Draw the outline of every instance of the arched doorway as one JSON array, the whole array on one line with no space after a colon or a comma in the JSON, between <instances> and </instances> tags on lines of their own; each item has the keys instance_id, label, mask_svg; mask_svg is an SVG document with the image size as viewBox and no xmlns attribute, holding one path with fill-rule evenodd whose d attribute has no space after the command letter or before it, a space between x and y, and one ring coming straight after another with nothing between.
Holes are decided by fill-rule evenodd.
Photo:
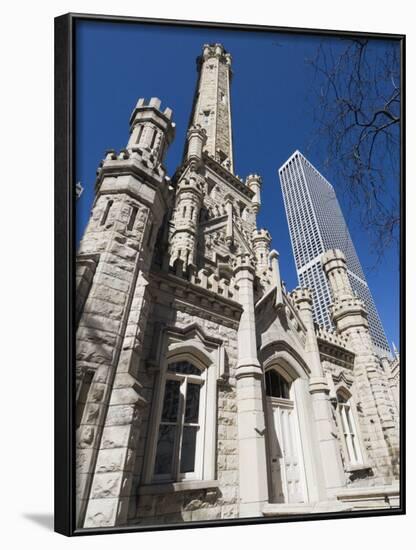
<instances>
[{"instance_id":1,"label":"arched doorway","mask_svg":"<svg viewBox=\"0 0 416 550\"><path fill-rule=\"evenodd\" d=\"M302 448L299 431L299 424L297 414L294 387L294 381L290 379L286 372L278 367L273 367L266 370L265 377L266 401L268 416L268 435L270 459L271 487L271 500L276 503L301 503L306 501L305 494L305 479Z\"/></svg>"}]
</instances>

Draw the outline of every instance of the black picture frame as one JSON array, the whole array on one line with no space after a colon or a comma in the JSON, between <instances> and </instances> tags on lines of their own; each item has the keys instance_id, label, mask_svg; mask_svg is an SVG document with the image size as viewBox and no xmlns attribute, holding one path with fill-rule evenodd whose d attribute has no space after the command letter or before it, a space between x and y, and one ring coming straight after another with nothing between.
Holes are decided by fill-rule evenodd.
<instances>
[{"instance_id":1,"label":"black picture frame","mask_svg":"<svg viewBox=\"0 0 416 550\"><path fill-rule=\"evenodd\" d=\"M405 457L406 453L405 430L405 315L406 311L405 294L405 176L406 172L405 145L406 36L399 34L369 33L361 32L228 23L191 21L70 13L55 18L55 277L55 493L55 531L66 536L71 536L210 527L332 519L406 514ZM401 228L400 251L401 257L400 280L400 323L401 377L400 387L401 417L400 433L401 437L401 448L400 507L393 510L367 510L343 513L319 513L311 515L297 515L281 518L266 518L199 521L184 524L128 527L81 529L75 527L74 511L75 507L74 408L74 320L75 200L74 169L75 137L75 29L77 22L86 20L100 22L116 22L128 25L138 23L148 25L229 29L262 32L281 32L302 35L320 35L336 37L356 37L397 40L401 46L401 175Z\"/></svg>"}]
</instances>

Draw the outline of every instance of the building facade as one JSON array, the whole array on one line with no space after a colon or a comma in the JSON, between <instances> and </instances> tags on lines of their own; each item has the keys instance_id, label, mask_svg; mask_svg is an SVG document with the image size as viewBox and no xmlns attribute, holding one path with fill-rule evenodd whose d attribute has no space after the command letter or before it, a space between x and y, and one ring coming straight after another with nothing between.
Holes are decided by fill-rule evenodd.
<instances>
[{"instance_id":1,"label":"building facade","mask_svg":"<svg viewBox=\"0 0 416 550\"><path fill-rule=\"evenodd\" d=\"M343 215L333 187L307 159L298 150L279 168L279 175L299 283L314 290L314 320L327 328L333 328L329 306L332 302L330 288L322 268L321 258L325 251L336 248L341 250L345 255L347 263L347 273L353 290L365 303L367 310L371 336L377 353L381 356L391 356L390 349L374 302Z\"/></svg>"},{"instance_id":2,"label":"building facade","mask_svg":"<svg viewBox=\"0 0 416 550\"><path fill-rule=\"evenodd\" d=\"M198 61L198 82L182 163L171 179L166 172L163 159L175 133L172 111L155 98L138 101L130 120L130 134L125 150L108 151L97 172L96 193L90 219L77 254L76 347L77 423L77 523L83 528L157 524L392 507L398 506L398 409L393 395L399 372L373 354L365 307L352 291L343 253L332 249L321 260L333 294L334 331L316 327L313 320L311 290L302 286L289 293L281 285L278 252L270 249L270 232L257 226L262 184L260 176L251 173L244 181L234 173L230 100L231 57L220 44L205 45Z\"/></svg>"}]
</instances>

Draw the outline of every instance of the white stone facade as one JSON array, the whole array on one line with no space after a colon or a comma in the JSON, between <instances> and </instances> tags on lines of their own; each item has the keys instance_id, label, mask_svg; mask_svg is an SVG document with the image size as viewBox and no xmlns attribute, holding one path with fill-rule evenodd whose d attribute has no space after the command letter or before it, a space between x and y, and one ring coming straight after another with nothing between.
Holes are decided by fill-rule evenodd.
<instances>
[{"instance_id":1,"label":"white stone facade","mask_svg":"<svg viewBox=\"0 0 416 550\"><path fill-rule=\"evenodd\" d=\"M77 269L77 522L83 528L156 524L398 506L398 363L381 362L372 351L365 308L352 292L345 271L345 259L340 251L330 251L322 261L333 295L334 333L314 325L311 292L304 287L287 294L280 280L278 253L270 250L271 236L255 222L261 201L261 177L250 174L245 181L234 175L230 107L231 57L220 44L204 46L199 65L199 80L183 162L170 180L163 165L164 155L175 134L171 111L153 97L148 104L140 98L130 120L131 131L126 150L108 152L97 173L96 194L89 223L79 247Z\"/></svg>"}]
</instances>

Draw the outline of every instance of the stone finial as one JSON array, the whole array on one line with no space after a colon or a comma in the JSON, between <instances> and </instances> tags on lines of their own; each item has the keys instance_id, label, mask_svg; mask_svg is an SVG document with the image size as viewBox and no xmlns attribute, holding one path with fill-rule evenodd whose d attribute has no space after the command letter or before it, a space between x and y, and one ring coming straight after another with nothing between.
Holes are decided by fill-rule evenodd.
<instances>
[{"instance_id":1,"label":"stone finial","mask_svg":"<svg viewBox=\"0 0 416 550\"><path fill-rule=\"evenodd\" d=\"M278 306L283 305L283 283L281 279L280 273L279 260L279 254L277 250L274 249L270 251L268 259L272 271L273 277L273 282L276 287L276 297L275 304Z\"/></svg>"},{"instance_id":2,"label":"stone finial","mask_svg":"<svg viewBox=\"0 0 416 550\"><path fill-rule=\"evenodd\" d=\"M201 57L203 61L204 61L210 58L217 58L228 65L231 65L231 55L227 52L222 44L217 43L215 44L205 44L203 47L203 52Z\"/></svg>"}]
</instances>

